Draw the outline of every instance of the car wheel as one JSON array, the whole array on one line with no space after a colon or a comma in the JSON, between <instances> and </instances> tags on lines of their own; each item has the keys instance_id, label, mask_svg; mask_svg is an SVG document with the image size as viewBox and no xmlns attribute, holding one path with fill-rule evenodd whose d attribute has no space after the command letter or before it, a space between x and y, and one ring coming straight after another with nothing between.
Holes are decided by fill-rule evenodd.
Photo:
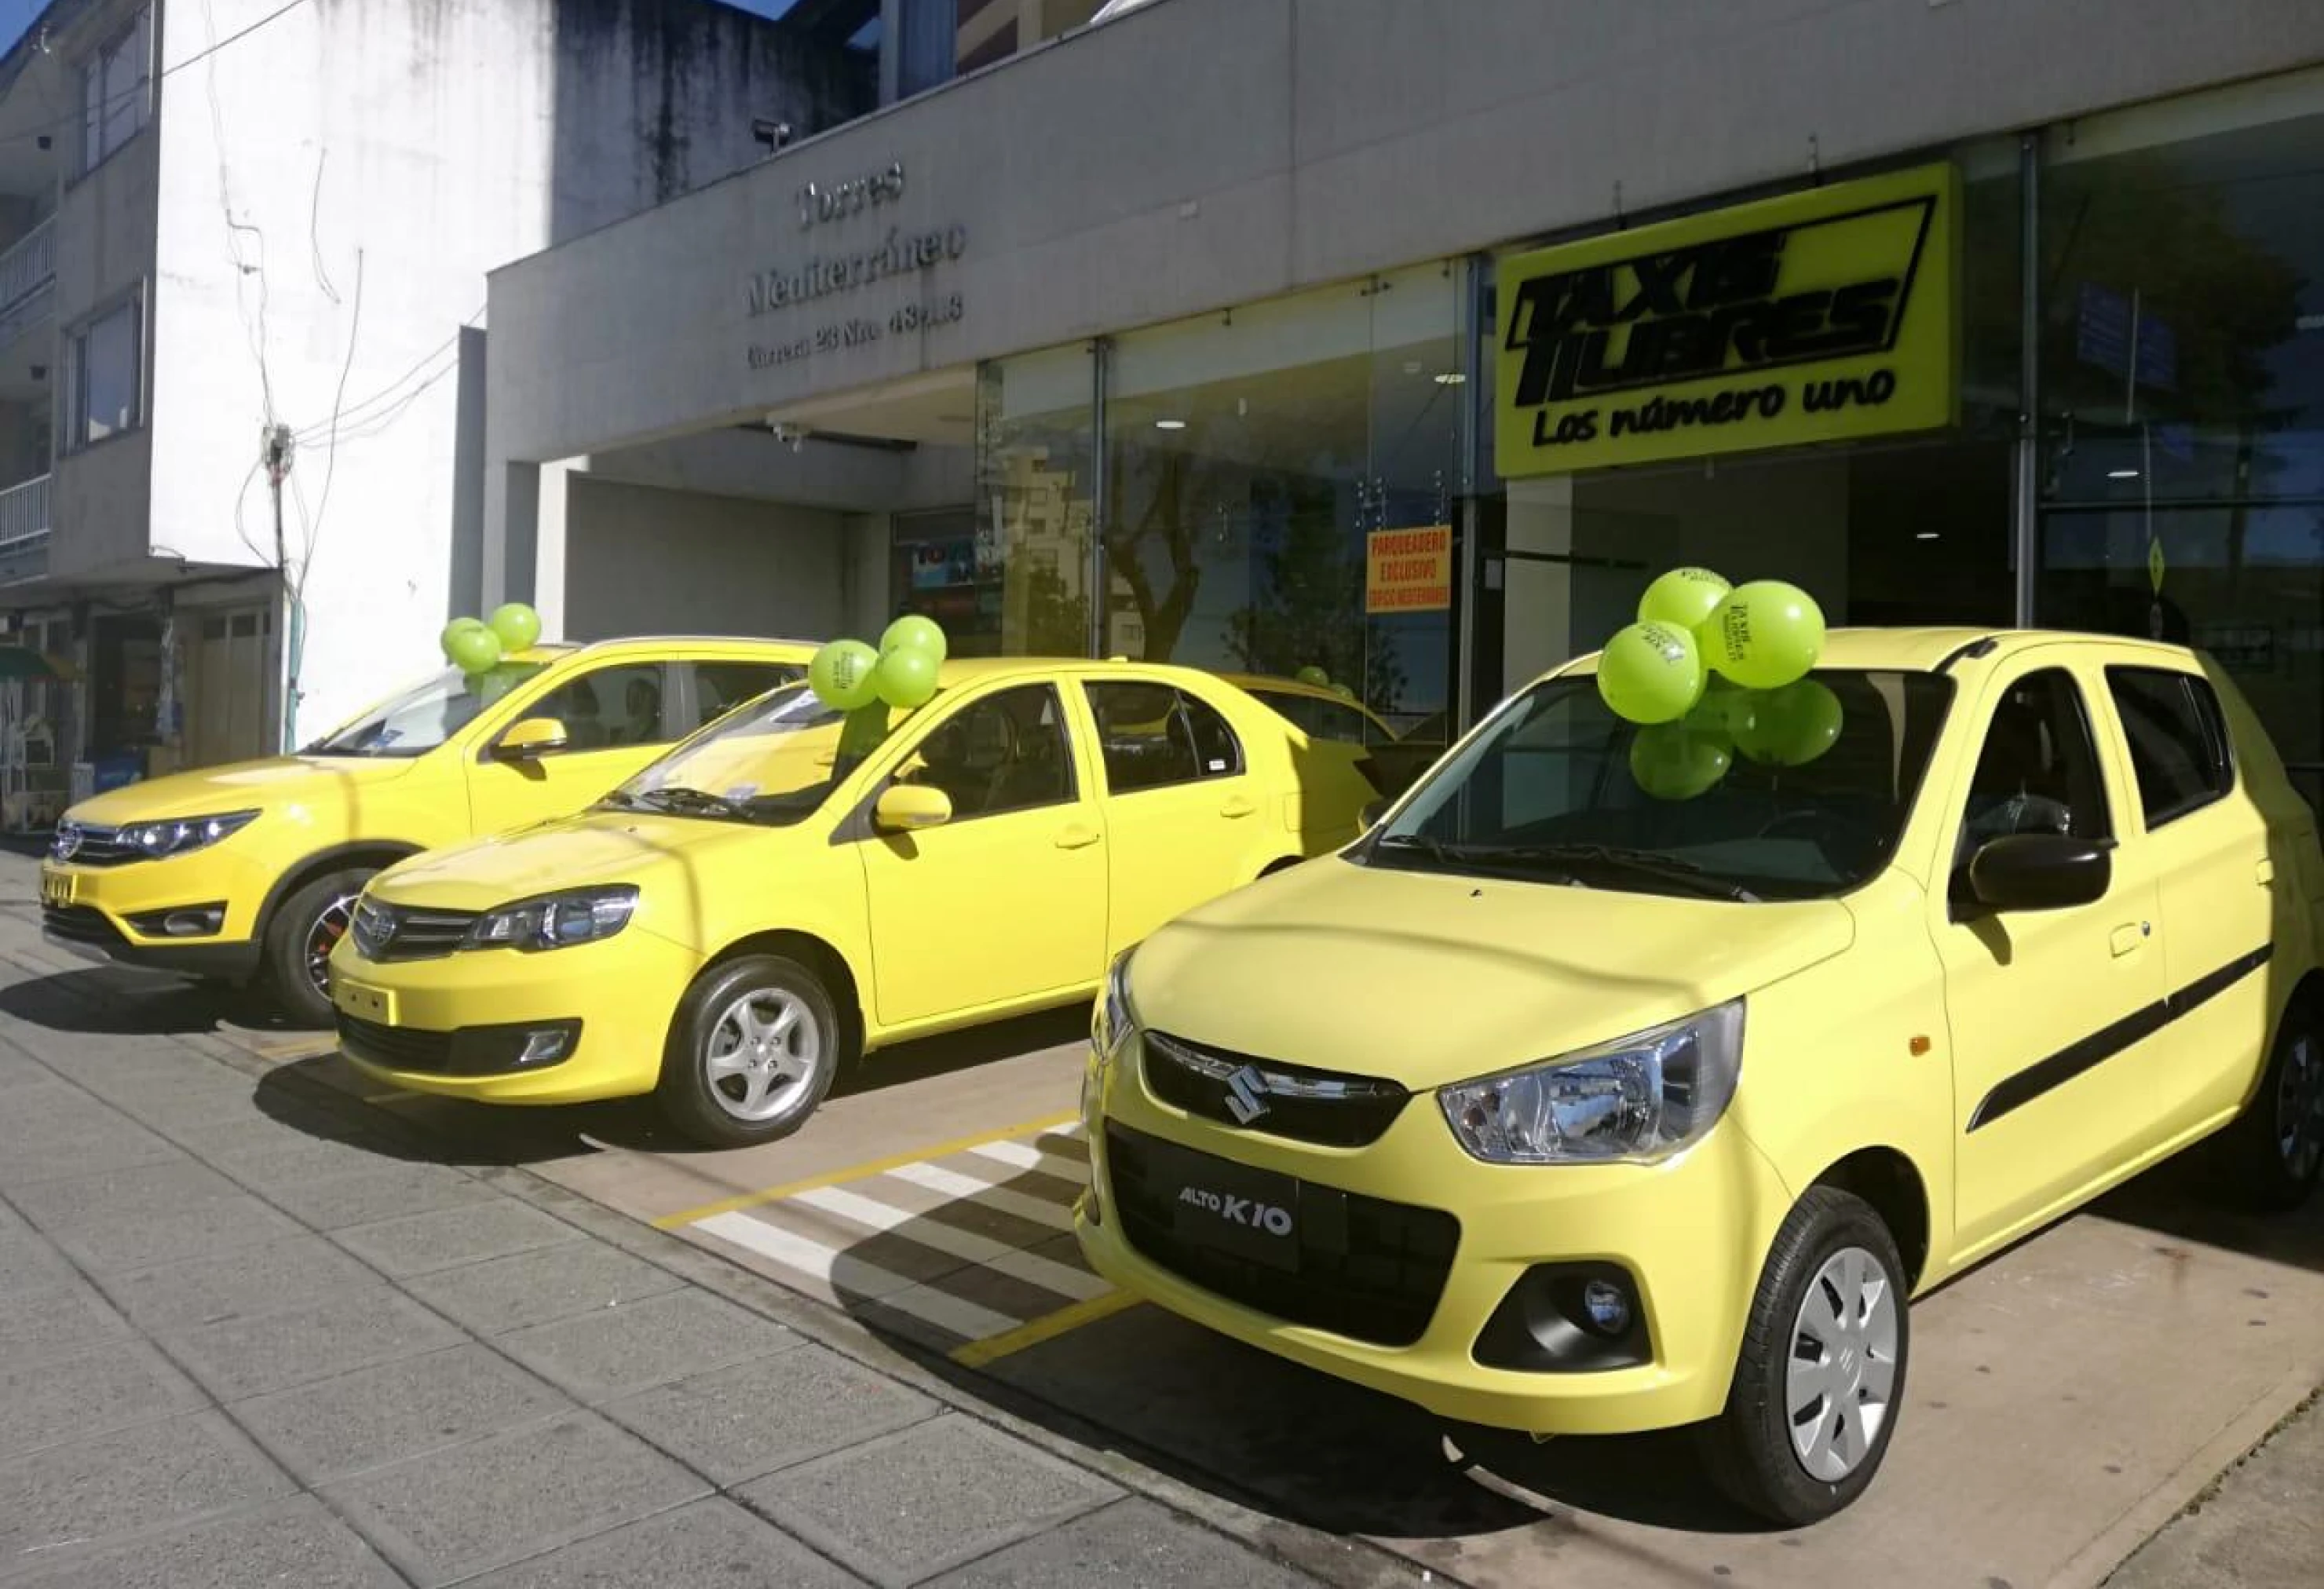
<instances>
[{"instance_id":1,"label":"car wheel","mask_svg":"<svg viewBox=\"0 0 2324 1589\"><path fill-rule=\"evenodd\" d=\"M818 976L796 961L776 956L752 956L719 965L698 978L679 1004L657 1093L664 1113L685 1135L708 1146L741 1146L777 1140L798 1131L826 1095L843 1059L844 1030L832 999Z\"/></svg>"},{"instance_id":2,"label":"car wheel","mask_svg":"<svg viewBox=\"0 0 2324 1589\"><path fill-rule=\"evenodd\" d=\"M350 869L331 873L301 887L280 904L270 924L263 947L266 981L274 1003L284 1017L303 1027L327 1028L334 1024L334 1010L329 993L328 960L332 950L351 926L354 908L367 882L377 874L374 869Z\"/></svg>"},{"instance_id":3,"label":"car wheel","mask_svg":"<svg viewBox=\"0 0 2324 1589\"><path fill-rule=\"evenodd\" d=\"M1836 1188L1818 1187L1800 1200L1779 1231L1756 1290L1725 1412L1702 1430L1708 1467L1718 1486L1747 1509L1789 1527L1812 1523L1844 1509L1868 1485L1885 1455L1902 1406L1909 1344L1909 1319L1904 1269L1890 1231L1868 1203Z\"/></svg>"},{"instance_id":4,"label":"car wheel","mask_svg":"<svg viewBox=\"0 0 2324 1589\"><path fill-rule=\"evenodd\" d=\"M2267 1212L2288 1212L2306 1203L2324 1172L2324 1032L2319 1032L2318 1001L2300 996L2287 1009L2257 1091L2222 1143L2231 1158L2231 1170L2247 1203Z\"/></svg>"}]
</instances>

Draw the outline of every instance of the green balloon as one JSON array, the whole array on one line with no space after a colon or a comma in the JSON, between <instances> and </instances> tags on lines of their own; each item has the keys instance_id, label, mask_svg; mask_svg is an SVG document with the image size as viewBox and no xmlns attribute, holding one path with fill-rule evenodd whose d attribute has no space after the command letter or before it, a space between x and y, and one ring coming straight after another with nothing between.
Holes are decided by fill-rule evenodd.
<instances>
[{"instance_id":1,"label":"green balloon","mask_svg":"<svg viewBox=\"0 0 2324 1589\"><path fill-rule=\"evenodd\" d=\"M1723 599L1696 632L1710 666L1732 682L1754 689L1778 689L1803 677L1813 666L1825 637L1825 621L1815 601L1797 587L1781 581L1757 581L1737 587Z\"/></svg>"},{"instance_id":2,"label":"green balloon","mask_svg":"<svg viewBox=\"0 0 2324 1589\"><path fill-rule=\"evenodd\" d=\"M448 623L439 635L439 645L447 661L454 659L454 636L465 632L486 628L481 620L472 617L461 617Z\"/></svg>"},{"instance_id":3,"label":"green balloon","mask_svg":"<svg viewBox=\"0 0 2324 1589\"><path fill-rule=\"evenodd\" d=\"M1799 768L1814 761L1830 750L1841 731L1845 716L1840 699L1827 686L1815 679L1801 679L1781 689L1754 696L1752 721L1736 735L1736 746L1747 758L1765 765Z\"/></svg>"},{"instance_id":4,"label":"green balloon","mask_svg":"<svg viewBox=\"0 0 2324 1589\"><path fill-rule=\"evenodd\" d=\"M819 648L809 661L808 679L812 691L825 705L844 713L869 704L875 698L874 675L881 659L871 646L858 640L834 641Z\"/></svg>"},{"instance_id":5,"label":"green balloon","mask_svg":"<svg viewBox=\"0 0 2324 1589\"><path fill-rule=\"evenodd\" d=\"M881 657L873 674L874 687L880 698L898 709L911 709L927 703L936 692L938 662L927 651L906 649L890 651Z\"/></svg>"},{"instance_id":6,"label":"green balloon","mask_svg":"<svg viewBox=\"0 0 2324 1589\"><path fill-rule=\"evenodd\" d=\"M1692 632L1709 617L1732 588L1729 581L1713 571L1697 566L1672 569L1655 578L1644 594L1637 611L1640 622L1659 622Z\"/></svg>"},{"instance_id":7,"label":"green balloon","mask_svg":"<svg viewBox=\"0 0 2324 1589\"><path fill-rule=\"evenodd\" d=\"M1705 670L1693 639L1686 631L1660 624L1639 624L1624 627L1608 643L1599 661L1597 679L1600 695L1618 716L1638 724L1665 724L1684 716L1704 694Z\"/></svg>"},{"instance_id":8,"label":"green balloon","mask_svg":"<svg viewBox=\"0 0 2324 1589\"><path fill-rule=\"evenodd\" d=\"M515 652L530 648L540 639L542 626L539 614L531 606L521 603L508 603L498 607L492 614L487 625L499 638L505 651Z\"/></svg>"},{"instance_id":9,"label":"green balloon","mask_svg":"<svg viewBox=\"0 0 2324 1589\"><path fill-rule=\"evenodd\" d=\"M1349 686L1343 683L1333 683L1330 688L1334 695L1344 700L1353 701L1356 697L1354 690Z\"/></svg>"},{"instance_id":10,"label":"green balloon","mask_svg":"<svg viewBox=\"0 0 2324 1589\"><path fill-rule=\"evenodd\" d=\"M1724 739L1700 733L1683 723L1670 723L1642 727L1633 740L1628 760L1632 777L1641 790L1655 799L1668 800L1692 799L1709 790L1724 777L1732 762L1733 752Z\"/></svg>"},{"instance_id":11,"label":"green balloon","mask_svg":"<svg viewBox=\"0 0 2324 1589\"><path fill-rule=\"evenodd\" d=\"M948 654L947 642L942 627L927 616L918 614L908 614L894 621L882 634L880 652L884 655L902 649L927 651L940 665Z\"/></svg>"},{"instance_id":12,"label":"green balloon","mask_svg":"<svg viewBox=\"0 0 2324 1589\"><path fill-rule=\"evenodd\" d=\"M1320 666L1310 665L1300 668L1294 676L1297 682L1317 688L1328 688L1331 682L1328 673Z\"/></svg>"},{"instance_id":13,"label":"green balloon","mask_svg":"<svg viewBox=\"0 0 2324 1589\"><path fill-rule=\"evenodd\" d=\"M452 626L446 631L443 642L447 659L465 674L472 676L487 672L500 662L503 652L501 638L493 632L480 623L471 627Z\"/></svg>"},{"instance_id":14,"label":"green balloon","mask_svg":"<svg viewBox=\"0 0 2324 1589\"><path fill-rule=\"evenodd\" d=\"M1724 684L1713 676L1708 681L1704 696L1683 720L1695 733L1733 742L1748 732L1756 718L1757 693L1746 691Z\"/></svg>"}]
</instances>

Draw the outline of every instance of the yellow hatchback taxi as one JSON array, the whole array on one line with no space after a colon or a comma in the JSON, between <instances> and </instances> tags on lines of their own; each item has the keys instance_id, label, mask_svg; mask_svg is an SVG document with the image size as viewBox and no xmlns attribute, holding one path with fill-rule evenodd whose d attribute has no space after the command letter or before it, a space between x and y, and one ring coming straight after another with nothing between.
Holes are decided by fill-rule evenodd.
<instances>
[{"instance_id":1,"label":"yellow hatchback taxi","mask_svg":"<svg viewBox=\"0 0 2324 1589\"><path fill-rule=\"evenodd\" d=\"M1905 1404L1907 1301L2159 1159L2216 1132L2223 1169L2267 1206L2301 1201L2324 1165L2324 1070L2316 928L2324 881L2314 822L2246 703L2221 674L2183 649L2050 633L1840 631L1812 674L1841 709L1824 751L1800 766L1733 765L1692 799L1654 799L1630 770L1637 731L1606 708L1585 658L1506 701L1355 845L1167 924L1117 964L1098 1008L1084 1098L1095 1171L1076 1223L1091 1262L1120 1285L1240 1340L1467 1421L1538 1433L1602 1434L1701 1424L1713 1474L1744 1504L1788 1525L1838 1510L1870 1482Z\"/></svg>"},{"instance_id":2,"label":"yellow hatchback taxi","mask_svg":"<svg viewBox=\"0 0 2324 1589\"><path fill-rule=\"evenodd\" d=\"M294 755L182 772L113 790L74 807L60 824L41 882L45 936L55 945L85 956L233 983L262 981L283 1012L304 1025L331 1025L327 965L364 884L380 870L427 849L567 814L599 798L695 729L781 683L804 677L814 645L781 640L638 638L580 646L542 645L512 655L475 682L450 670L384 701Z\"/></svg>"},{"instance_id":3,"label":"yellow hatchback taxi","mask_svg":"<svg viewBox=\"0 0 2324 1589\"><path fill-rule=\"evenodd\" d=\"M946 663L934 700L871 735L798 686L775 692L675 751L590 810L558 823L410 861L374 881L332 962L343 1051L362 1068L397 1086L495 1103L550 1104L655 1093L676 1126L711 1145L765 1141L798 1129L854 1055L899 1039L1091 997L1113 950L1195 904L1355 838L1372 788L1245 694L1204 673L1158 666L1013 660Z\"/></svg>"}]
</instances>

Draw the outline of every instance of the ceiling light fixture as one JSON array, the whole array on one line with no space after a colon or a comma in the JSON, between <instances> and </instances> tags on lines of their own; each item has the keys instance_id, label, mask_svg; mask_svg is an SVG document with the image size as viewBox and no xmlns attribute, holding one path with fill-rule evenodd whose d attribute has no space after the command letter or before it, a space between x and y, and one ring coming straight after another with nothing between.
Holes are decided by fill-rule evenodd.
<instances>
[{"instance_id":1,"label":"ceiling light fixture","mask_svg":"<svg viewBox=\"0 0 2324 1589\"><path fill-rule=\"evenodd\" d=\"M1934 540L1940 539L1940 531L1922 531L1916 533L1915 539L1923 541Z\"/></svg>"},{"instance_id":2,"label":"ceiling light fixture","mask_svg":"<svg viewBox=\"0 0 2324 1589\"><path fill-rule=\"evenodd\" d=\"M2117 468L2107 472L2107 478L2115 480L2126 480L2140 478L2140 471L2135 468Z\"/></svg>"},{"instance_id":3,"label":"ceiling light fixture","mask_svg":"<svg viewBox=\"0 0 2324 1589\"><path fill-rule=\"evenodd\" d=\"M1159 419L1155 421L1155 426L1157 430L1184 430L1186 427L1186 421L1181 419Z\"/></svg>"},{"instance_id":4,"label":"ceiling light fixture","mask_svg":"<svg viewBox=\"0 0 2324 1589\"><path fill-rule=\"evenodd\" d=\"M1464 373L1457 371L1447 371L1437 374L1434 378L1436 383L1444 386L1452 386L1465 384L1467 377Z\"/></svg>"}]
</instances>

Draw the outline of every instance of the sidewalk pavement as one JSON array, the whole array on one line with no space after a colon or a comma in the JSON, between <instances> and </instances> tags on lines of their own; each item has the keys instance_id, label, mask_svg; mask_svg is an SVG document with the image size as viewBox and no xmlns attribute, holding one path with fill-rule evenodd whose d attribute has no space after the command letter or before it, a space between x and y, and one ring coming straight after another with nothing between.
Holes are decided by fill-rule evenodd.
<instances>
[{"instance_id":1,"label":"sidewalk pavement","mask_svg":"<svg viewBox=\"0 0 2324 1589\"><path fill-rule=\"evenodd\" d=\"M2147 1542L2107 1580L2107 1589L2181 1589L2189 1584L2209 1589L2309 1589L2324 1581L2324 1523L2319 1523L2316 1503L2324 1492L2324 1402L2312 1396L2301 1410L2218 1479L2209 1491Z\"/></svg>"},{"instance_id":2,"label":"sidewalk pavement","mask_svg":"<svg viewBox=\"0 0 2324 1589\"><path fill-rule=\"evenodd\" d=\"M17 862L0 879L0 1567L1 1585L355 1585L765 1584L1313 1584L1286 1556L1340 1583L1411 1581L1369 1551L1259 1517L971 1400L837 1316L512 1169L466 1169L429 1161L388 1118L212 1037L143 1031L135 1001L75 992L122 987L111 973L55 979L37 947Z\"/></svg>"}]
</instances>

